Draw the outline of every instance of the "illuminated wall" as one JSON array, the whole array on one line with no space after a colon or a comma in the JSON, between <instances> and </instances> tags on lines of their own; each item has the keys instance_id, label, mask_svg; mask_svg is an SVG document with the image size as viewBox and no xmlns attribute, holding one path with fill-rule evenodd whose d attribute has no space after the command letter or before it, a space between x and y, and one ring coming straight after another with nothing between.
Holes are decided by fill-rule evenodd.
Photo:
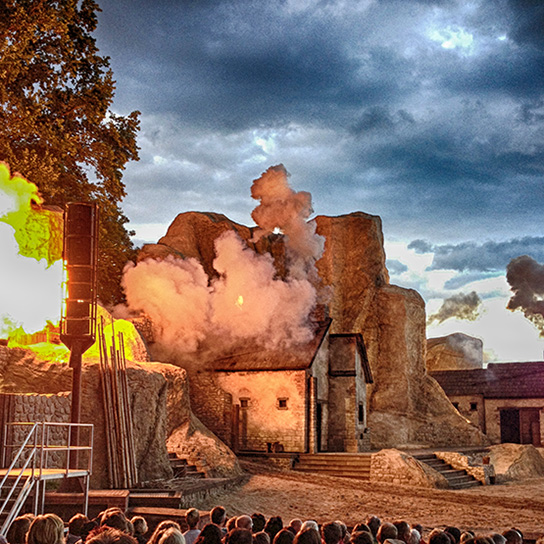
<instances>
[{"instance_id":1,"label":"illuminated wall","mask_svg":"<svg viewBox=\"0 0 544 544\"><path fill-rule=\"evenodd\" d=\"M267 451L267 443L279 442L286 451L305 451L306 401L306 370L287 370L285 371L233 372L218 373L217 380L220 387L232 395L233 403L240 405L239 445L240 449Z\"/></svg>"}]
</instances>

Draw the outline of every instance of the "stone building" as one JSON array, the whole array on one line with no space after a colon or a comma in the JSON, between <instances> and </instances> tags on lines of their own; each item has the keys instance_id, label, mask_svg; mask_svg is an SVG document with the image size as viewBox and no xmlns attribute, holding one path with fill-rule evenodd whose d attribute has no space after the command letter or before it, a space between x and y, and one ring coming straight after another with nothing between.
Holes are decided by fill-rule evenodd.
<instances>
[{"instance_id":1,"label":"stone building","mask_svg":"<svg viewBox=\"0 0 544 544\"><path fill-rule=\"evenodd\" d=\"M484 369L436 371L430 374L441 386L454 406L465 417L482 430L493 443L513 443L543 445L544 433L544 362L527 362L525 363L498 363L490 364Z\"/></svg>"},{"instance_id":2,"label":"stone building","mask_svg":"<svg viewBox=\"0 0 544 544\"><path fill-rule=\"evenodd\" d=\"M330 334L331 319L319 323L312 342L287 350L262 350L254 346L236 350L231 354L215 361L212 370L193 371L190 375L191 401L195 413L204 424L236 451L312 452L323 451L344 451L355 452L368 450L370 445L367 423L367 384L373 383L362 334Z\"/></svg>"}]
</instances>

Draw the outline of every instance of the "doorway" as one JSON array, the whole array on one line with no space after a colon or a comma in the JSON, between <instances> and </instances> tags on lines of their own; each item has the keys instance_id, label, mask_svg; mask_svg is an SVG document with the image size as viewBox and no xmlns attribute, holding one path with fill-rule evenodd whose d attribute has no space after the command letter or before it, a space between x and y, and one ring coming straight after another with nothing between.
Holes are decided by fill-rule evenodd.
<instances>
[{"instance_id":1,"label":"doorway","mask_svg":"<svg viewBox=\"0 0 544 544\"><path fill-rule=\"evenodd\" d=\"M519 409L500 409L500 427L501 443L521 443L520 428L520 418Z\"/></svg>"},{"instance_id":2,"label":"doorway","mask_svg":"<svg viewBox=\"0 0 544 544\"><path fill-rule=\"evenodd\" d=\"M536 408L512 409L500 409L500 425L501 443L508 443L531 444L535 446L541 446L540 425L540 409Z\"/></svg>"}]
</instances>

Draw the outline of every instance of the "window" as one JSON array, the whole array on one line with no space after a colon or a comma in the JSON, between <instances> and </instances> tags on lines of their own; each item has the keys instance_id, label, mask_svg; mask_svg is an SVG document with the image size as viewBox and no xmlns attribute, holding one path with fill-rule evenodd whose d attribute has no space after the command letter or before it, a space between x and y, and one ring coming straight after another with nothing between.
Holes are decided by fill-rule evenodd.
<instances>
[{"instance_id":1,"label":"window","mask_svg":"<svg viewBox=\"0 0 544 544\"><path fill-rule=\"evenodd\" d=\"M478 409L478 403L476 402L471 402L470 405L470 410L473 411L477 411Z\"/></svg>"},{"instance_id":2,"label":"window","mask_svg":"<svg viewBox=\"0 0 544 544\"><path fill-rule=\"evenodd\" d=\"M249 398L240 398L240 408L245 409L247 409L249 406Z\"/></svg>"},{"instance_id":3,"label":"window","mask_svg":"<svg viewBox=\"0 0 544 544\"><path fill-rule=\"evenodd\" d=\"M359 404L358 407L358 419L359 423L364 423L364 408L363 404Z\"/></svg>"},{"instance_id":4,"label":"window","mask_svg":"<svg viewBox=\"0 0 544 544\"><path fill-rule=\"evenodd\" d=\"M287 410L288 408L288 398L279 398L277 399L277 403L276 405L278 409L283 410Z\"/></svg>"}]
</instances>

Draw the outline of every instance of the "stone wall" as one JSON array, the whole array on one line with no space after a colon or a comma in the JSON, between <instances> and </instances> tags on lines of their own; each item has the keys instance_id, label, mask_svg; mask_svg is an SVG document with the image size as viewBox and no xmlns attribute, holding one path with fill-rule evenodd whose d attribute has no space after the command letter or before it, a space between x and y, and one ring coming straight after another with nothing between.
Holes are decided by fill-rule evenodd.
<instances>
[{"instance_id":1,"label":"stone wall","mask_svg":"<svg viewBox=\"0 0 544 544\"><path fill-rule=\"evenodd\" d=\"M485 485L490 485L490 476L493 475L493 470L490 464L483 465L483 453L468 455L457 452L445 452L435 451L434 453L436 457L443 460L457 470L464 470Z\"/></svg>"},{"instance_id":2,"label":"stone wall","mask_svg":"<svg viewBox=\"0 0 544 544\"><path fill-rule=\"evenodd\" d=\"M22 422L45 422L66 423L70 422L71 398L70 393L48 394L30 394L8 394L4 406L9 406L9 422L13 423ZM67 446L69 439L68 428L63 426L47 426L45 430L38 429L38 443L43 443L42 434L46 435L47 444L53 446ZM19 445L23 443L31 429L31 425L9 425L7 429L6 445ZM47 468L63 468L67 467L66 452L48 452L45 461ZM17 448L7 448L7 455L10 461L17 452ZM87 440L86 432L81 431L82 442ZM0 421L3 419L8 420L0 416Z\"/></svg>"},{"instance_id":3,"label":"stone wall","mask_svg":"<svg viewBox=\"0 0 544 544\"><path fill-rule=\"evenodd\" d=\"M234 403L240 405L240 420L239 443L240 449L267 451L267 444L279 442L285 451L296 452L305 451L306 399L306 371L287 371L216 372L217 384L225 391L231 394ZM241 402L242 398L248 404L245 408Z\"/></svg>"},{"instance_id":4,"label":"stone wall","mask_svg":"<svg viewBox=\"0 0 544 544\"><path fill-rule=\"evenodd\" d=\"M450 396L449 399L463 417L467 418L471 423L481 429L485 434L486 430L485 412L484 399L482 395L465 395L461 396Z\"/></svg>"},{"instance_id":5,"label":"stone wall","mask_svg":"<svg viewBox=\"0 0 544 544\"><path fill-rule=\"evenodd\" d=\"M355 336L332 336L331 340L330 353L330 380L329 409L331 413L331 422L329 426L329 451L361 452L370 450L370 433L365 432L367 420L367 404L366 385L359 352L357 348L357 342Z\"/></svg>"},{"instance_id":6,"label":"stone wall","mask_svg":"<svg viewBox=\"0 0 544 544\"><path fill-rule=\"evenodd\" d=\"M423 463L421 463L408 454L395 449L385 449L372 455L371 460L371 482L384 483L388 482L397 485L406 485L420 487L427 487L448 488L449 485L445 477Z\"/></svg>"},{"instance_id":7,"label":"stone wall","mask_svg":"<svg viewBox=\"0 0 544 544\"><path fill-rule=\"evenodd\" d=\"M129 363L127 370L134 429L136 459L140 480L145 481L171 477L172 473L169 463L166 448L167 413L166 408L167 381L154 365ZM48 363L37 359L29 350L0 347L0 361L9 361L8 365L3 366L4 377L9 385L8 392L21 394L58 395L59 399L71 389L71 369L65 364ZM85 360L82 370L82 391L81 395L82 407L81 422L94 424L94 443L93 474L91 478L91 487L102 488L109 486L105 423L99 374L99 364L95 361ZM59 401L62 405L62 412L59 417L66 418L65 401ZM36 400L37 405L44 402L44 410L49 401ZM37 411L33 414L37 416L43 415ZM172 367L177 373L182 370Z\"/></svg>"},{"instance_id":8,"label":"stone wall","mask_svg":"<svg viewBox=\"0 0 544 544\"><path fill-rule=\"evenodd\" d=\"M193 371L189 370L190 392L191 405L194 413L199 419L206 426L226 444L233 448L233 399L231 394L226 392L220 388L215 379L215 374L212 372Z\"/></svg>"}]
</instances>

